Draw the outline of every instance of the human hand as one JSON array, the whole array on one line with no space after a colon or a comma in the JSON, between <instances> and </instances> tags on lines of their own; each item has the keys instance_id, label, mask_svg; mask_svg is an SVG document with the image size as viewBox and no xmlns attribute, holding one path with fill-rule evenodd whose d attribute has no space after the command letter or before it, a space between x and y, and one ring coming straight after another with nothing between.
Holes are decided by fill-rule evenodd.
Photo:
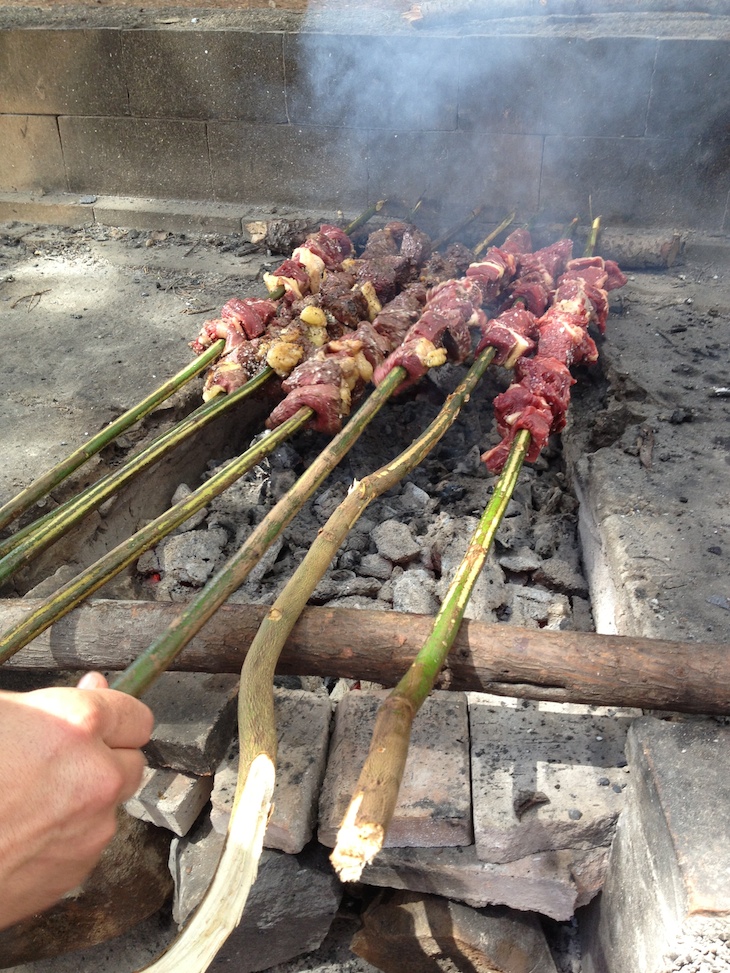
<instances>
[{"instance_id":1,"label":"human hand","mask_svg":"<svg viewBox=\"0 0 730 973\"><path fill-rule=\"evenodd\" d=\"M150 709L129 695L111 690L101 673L87 673L75 688L49 688L26 693L0 692L0 929L46 908L86 878L116 831L116 807L130 797L139 786L145 761L139 748L148 742L154 721Z\"/></svg>"}]
</instances>

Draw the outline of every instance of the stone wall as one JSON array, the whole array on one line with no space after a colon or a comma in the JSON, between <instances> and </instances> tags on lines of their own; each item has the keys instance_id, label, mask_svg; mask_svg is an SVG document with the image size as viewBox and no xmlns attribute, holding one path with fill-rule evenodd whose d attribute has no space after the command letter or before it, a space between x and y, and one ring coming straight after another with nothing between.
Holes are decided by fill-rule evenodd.
<instances>
[{"instance_id":1,"label":"stone wall","mask_svg":"<svg viewBox=\"0 0 730 973\"><path fill-rule=\"evenodd\" d=\"M614 222L727 232L730 185L730 17L706 15L529 17L469 23L453 19L415 27L396 17L311 21L292 15L239 14L212 18L142 16L136 20L106 18L6 20L0 39L0 189L3 199L65 194L187 200L254 207L356 212L385 195L413 203L422 196L446 226L483 203L486 218L500 218L510 210L562 221L592 212Z\"/></svg>"}]
</instances>

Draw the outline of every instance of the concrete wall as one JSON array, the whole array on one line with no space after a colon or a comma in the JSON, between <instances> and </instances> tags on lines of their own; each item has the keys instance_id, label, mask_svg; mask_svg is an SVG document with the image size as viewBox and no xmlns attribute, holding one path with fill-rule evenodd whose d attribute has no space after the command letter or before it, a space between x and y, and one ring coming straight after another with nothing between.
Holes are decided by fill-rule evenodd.
<instances>
[{"instance_id":1,"label":"concrete wall","mask_svg":"<svg viewBox=\"0 0 730 973\"><path fill-rule=\"evenodd\" d=\"M357 211L381 197L426 198L447 225L479 204L487 204L486 215L498 218L515 207L523 219L535 214L562 221L592 211L613 222L695 228L715 233L730 230L730 18L709 18L685 37L681 19L670 25L640 20L640 31L610 17L587 30L583 19L550 18L491 23L458 33L439 29L336 33L324 30L246 29L238 18L236 28L195 29L153 24L142 29L28 26L0 31L0 194L90 194L233 203L244 206Z\"/></svg>"}]
</instances>

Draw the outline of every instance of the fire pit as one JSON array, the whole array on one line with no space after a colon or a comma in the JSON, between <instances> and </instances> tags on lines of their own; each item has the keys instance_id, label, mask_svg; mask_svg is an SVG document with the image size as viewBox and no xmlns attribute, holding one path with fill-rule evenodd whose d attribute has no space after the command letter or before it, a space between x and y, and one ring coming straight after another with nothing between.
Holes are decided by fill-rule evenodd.
<instances>
[{"instance_id":1,"label":"fire pit","mask_svg":"<svg viewBox=\"0 0 730 973\"><path fill-rule=\"evenodd\" d=\"M727 642L728 601L719 581L725 550L726 385L722 327L729 308L725 242L717 186L725 179L715 117L687 119L688 139L699 125L702 154L688 165L689 144L676 139L661 164L683 175L682 190L667 198L666 181L645 182L629 158L661 145L661 99L647 74L644 91L653 91L649 124L635 133L606 116L578 111L569 134L508 93L498 121L470 102L480 88L461 65L453 88L448 73L437 79L447 97L421 121L430 131L415 133L403 98L401 120L384 107L369 148L369 176L343 169L308 181L293 210L295 176L275 189L290 218L310 225L329 220L346 196L348 211L364 203L363 186L405 208L434 235L486 198L464 239L471 244L504 215L490 201L498 184L526 216L546 199L534 230L541 244L552 241L584 197L611 217L604 228L641 244L623 290L615 292L599 365L580 374L566 429L522 475L471 606L474 620L558 633L583 631L696 642ZM296 34L286 13L254 12L235 25L216 11L203 32L183 8L136 33L127 7L105 9L105 28L82 37L69 10L51 31L15 32L18 44L106 45L131 94L131 110L72 102L73 84L61 74L53 104L67 168L41 175L48 195L34 197L34 154L25 156L24 182L8 184L4 228L2 297L13 325L4 361L11 392L3 401L7 436L3 499L186 362L185 342L232 294L264 296L260 276L281 261L255 242L270 220L272 180L261 194L241 189L251 205L176 202L141 204L138 196L184 196L186 180L145 185L128 132L186 129L189 148L201 131L197 106L167 107L164 121L143 93L151 82L140 53L161 49L207 76L226 43L280 44L299 70L285 103L292 117L315 101L342 148L359 138L364 98L344 81L348 119L301 72L308 56L331 91L333 82L322 67L346 37L323 9ZM313 594L311 605L433 615L492 483L478 457L497 442L490 404L511 380L505 371L491 369L442 443L401 484L371 505ZM479 53L498 51L502 83L538 51L555 65L564 47L572 83L557 99L576 109L588 70L612 58L614 37L631 65L623 99L636 106L649 53L656 79L670 57L688 60L693 44L720 65L725 25L711 10L658 21L645 9L627 31L620 11L568 20L523 15L522 20L461 21L454 36L452 10L424 4L420 21L399 21L398 49L383 32L394 12L382 9L360 47L415 66L445 38L476 63ZM100 593L108 598L183 603L215 572L321 449L324 434L308 431L276 450L183 529L152 549ZM244 448L271 407L260 397L107 502L94 517L18 575L5 596L44 596ZM464 375L464 366L443 366L386 406L353 450L231 600L244 605L269 605L347 488L416 436ZM97 472L113 469L140 442L183 416L196 403L200 385L177 395L53 494L52 505ZM228 198L221 137L235 150L243 130L223 106L204 110L216 198ZM121 171L99 154L96 174L84 162L89 117L105 113L102 143L131 153ZM599 959L619 896L612 886L585 954L586 971L618 960ZM454 163L452 142L486 163L484 189ZM425 138L453 175L450 186L420 168ZM16 82L1 122L13 133L29 97ZM545 788L527 788L517 816L539 813ZM286 158L290 125L266 129L279 158ZM621 152L623 179L601 175L601 160ZM436 866L395 860L383 866L401 875ZM277 92L271 88L258 103L276 121ZM576 164L570 190L562 172L567 151ZM51 207L76 229L51 229ZM538 174L528 171L539 141L544 160ZM632 743L632 770L642 766L641 742ZM52 375L38 374L38 360L58 362ZM458 129L442 138L452 105ZM32 360L24 344L29 325L35 338ZM48 114L27 116L39 134ZM506 170L517 151L525 171ZM280 31L256 32L278 16ZM689 182L690 168L713 176ZM675 104L662 123L677 123ZM129 192L128 203L105 195ZM624 835L614 855L630 847ZM633 229L623 225L632 206Z\"/></svg>"}]
</instances>

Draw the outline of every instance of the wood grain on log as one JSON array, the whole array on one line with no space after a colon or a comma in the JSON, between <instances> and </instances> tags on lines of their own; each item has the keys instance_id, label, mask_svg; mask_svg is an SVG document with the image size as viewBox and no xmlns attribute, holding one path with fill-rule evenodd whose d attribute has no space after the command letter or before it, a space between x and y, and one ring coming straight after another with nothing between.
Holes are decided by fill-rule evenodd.
<instances>
[{"instance_id":1,"label":"wood grain on log","mask_svg":"<svg viewBox=\"0 0 730 973\"><path fill-rule=\"evenodd\" d=\"M730 651L726 645L666 641L568 631L532 630L465 620L438 685L443 688L480 691L516 697L712 714L730 714ZM339 676L393 685L408 667L431 628L431 617L384 611L323 608L306 608L287 643L278 670L282 674ZM183 606L170 603L92 600L60 620L5 664L11 669L84 670L122 670L179 616ZM172 668L181 671L238 672L248 647L267 609L264 605L225 604L183 651ZM7 630L38 605L32 600L0 601L0 629Z\"/></svg>"}]
</instances>

